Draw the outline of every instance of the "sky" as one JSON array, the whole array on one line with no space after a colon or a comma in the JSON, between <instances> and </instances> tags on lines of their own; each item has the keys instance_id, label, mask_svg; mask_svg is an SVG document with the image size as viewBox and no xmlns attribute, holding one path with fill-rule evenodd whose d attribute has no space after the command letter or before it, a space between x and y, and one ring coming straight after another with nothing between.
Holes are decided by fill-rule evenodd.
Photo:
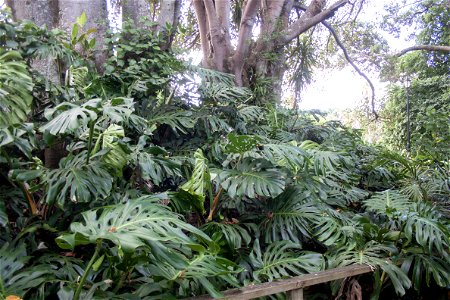
<instances>
[{"instance_id":1,"label":"sky","mask_svg":"<svg viewBox=\"0 0 450 300\"><path fill-rule=\"evenodd\" d=\"M370 87L366 81L354 71L354 69L349 65L341 70L316 70L314 77L316 81L309 85L305 90L302 96L302 100L299 105L299 109L343 110L357 107L365 98L371 97ZM359 19L366 21L380 21L384 11L384 5L393 0L371 0L368 4ZM407 41L404 33L400 38L396 38L386 33L382 33L394 53L411 45L412 41ZM380 81L377 73L367 73L366 75L370 78L375 87L375 96L378 101L383 97L386 91L387 84Z\"/></svg>"}]
</instances>

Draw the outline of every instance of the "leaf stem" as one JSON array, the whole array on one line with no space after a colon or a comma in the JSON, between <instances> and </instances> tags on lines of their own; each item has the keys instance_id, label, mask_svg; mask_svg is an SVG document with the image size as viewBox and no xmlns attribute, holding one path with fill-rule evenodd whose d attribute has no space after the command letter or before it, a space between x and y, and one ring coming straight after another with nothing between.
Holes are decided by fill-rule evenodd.
<instances>
[{"instance_id":1,"label":"leaf stem","mask_svg":"<svg viewBox=\"0 0 450 300\"><path fill-rule=\"evenodd\" d=\"M90 125L89 132L88 147L88 151L86 161L86 165L90 164L89 163L90 158L92 150L92 145L93 135L96 121L92 121Z\"/></svg>"},{"instance_id":2,"label":"leaf stem","mask_svg":"<svg viewBox=\"0 0 450 300\"><path fill-rule=\"evenodd\" d=\"M221 193L222 193L223 189L221 186L218 192L214 198L214 200L210 209L210 211L209 215L207 219L207 222L212 221L213 217L218 205Z\"/></svg>"},{"instance_id":3,"label":"leaf stem","mask_svg":"<svg viewBox=\"0 0 450 300\"><path fill-rule=\"evenodd\" d=\"M96 245L95 251L88 264L85 270L77 288L74 295L73 300L79 300L80 294L81 294L82 288L89 272L98 256L102 243L102 239L98 239Z\"/></svg>"}]
</instances>

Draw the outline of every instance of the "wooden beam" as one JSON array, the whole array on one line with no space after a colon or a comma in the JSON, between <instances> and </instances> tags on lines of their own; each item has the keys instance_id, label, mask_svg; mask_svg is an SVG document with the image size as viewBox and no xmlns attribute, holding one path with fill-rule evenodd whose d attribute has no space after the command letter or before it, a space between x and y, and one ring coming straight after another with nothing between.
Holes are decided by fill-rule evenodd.
<instances>
[{"instance_id":1,"label":"wooden beam","mask_svg":"<svg viewBox=\"0 0 450 300\"><path fill-rule=\"evenodd\" d=\"M303 289L298 289L296 290L292 290L287 292L287 300L304 300L303 293Z\"/></svg>"},{"instance_id":2,"label":"wooden beam","mask_svg":"<svg viewBox=\"0 0 450 300\"><path fill-rule=\"evenodd\" d=\"M358 265L353 265L324 271L316 273L308 274L272 282L265 283L256 285L252 285L238 289L234 289L223 292L224 297L218 299L246 300L289 291L301 289L305 287L354 276L362 274L369 273L374 271L373 267L366 265L356 264ZM211 300L216 299L209 296L200 296L188 298L188 300Z\"/></svg>"}]
</instances>

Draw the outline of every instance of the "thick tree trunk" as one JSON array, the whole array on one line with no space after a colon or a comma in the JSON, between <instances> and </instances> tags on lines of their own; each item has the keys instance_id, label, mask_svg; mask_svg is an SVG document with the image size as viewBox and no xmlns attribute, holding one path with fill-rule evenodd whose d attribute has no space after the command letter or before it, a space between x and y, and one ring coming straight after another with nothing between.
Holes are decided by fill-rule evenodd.
<instances>
[{"instance_id":1,"label":"thick tree trunk","mask_svg":"<svg viewBox=\"0 0 450 300\"><path fill-rule=\"evenodd\" d=\"M14 20L29 20L40 26L46 26L50 29L54 28L58 25L59 13L58 0L36 0L32 1L28 0L7 0L6 3L11 9ZM35 59L31 62L31 66L40 73L48 80L54 83L60 83L61 78L53 57L49 57L45 59Z\"/></svg>"},{"instance_id":2,"label":"thick tree trunk","mask_svg":"<svg viewBox=\"0 0 450 300\"><path fill-rule=\"evenodd\" d=\"M104 45L104 38L109 25L106 0L59 0L60 16L59 23L59 27L64 29L69 32L76 21L76 18L80 16L85 11L87 18L87 22L84 27L85 29L96 28L97 31L92 35L96 41L96 47L94 55L95 64L98 71L103 71L103 64L106 59L106 53Z\"/></svg>"},{"instance_id":3,"label":"thick tree trunk","mask_svg":"<svg viewBox=\"0 0 450 300\"><path fill-rule=\"evenodd\" d=\"M122 17L123 21L132 20L138 28L142 28L145 26L144 23L145 17L153 21L153 18L151 16L151 6L147 0L122 0Z\"/></svg>"},{"instance_id":4,"label":"thick tree trunk","mask_svg":"<svg viewBox=\"0 0 450 300\"><path fill-rule=\"evenodd\" d=\"M235 49L231 46L229 29L230 1L224 0L192 0L194 9L197 17L203 55L203 66L219 71L235 74L235 83L239 86L257 87L261 82L273 82L266 89L276 96L266 100L272 102L280 99L282 79L286 69L285 62L284 48L294 39L322 21L332 16L338 9L347 4L350 0L337 0L326 8L326 0L310 0L305 10L295 22L288 23L293 7L299 4L296 0L245 0L242 4L241 17L237 33L238 39ZM253 29L256 16L259 16L260 26L260 33L255 42Z\"/></svg>"},{"instance_id":5,"label":"thick tree trunk","mask_svg":"<svg viewBox=\"0 0 450 300\"><path fill-rule=\"evenodd\" d=\"M43 26L46 25L49 29L53 28L57 25L58 21L59 8L58 7L58 0L36 0L32 1L28 0L7 0L6 3L12 10L13 18L16 20L30 20L39 26Z\"/></svg>"},{"instance_id":6,"label":"thick tree trunk","mask_svg":"<svg viewBox=\"0 0 450 300\"><path fill-rule=\"evenodd\" d=\"M160 34L163 41L161 46L163 50L171 47L178 25L181 13L181 0L159 0L159 6L155 4L151 5L147 0L122 0L122 11L123 21L131 19L138 28L145 28L145 20L146 18L151 21L156 22L156 25L148 29L154 34ZM171 29L170 32L166 29L168 24ZM156 16L155 11L159 10L159 14Z\"/></svg>"}]
</instances>

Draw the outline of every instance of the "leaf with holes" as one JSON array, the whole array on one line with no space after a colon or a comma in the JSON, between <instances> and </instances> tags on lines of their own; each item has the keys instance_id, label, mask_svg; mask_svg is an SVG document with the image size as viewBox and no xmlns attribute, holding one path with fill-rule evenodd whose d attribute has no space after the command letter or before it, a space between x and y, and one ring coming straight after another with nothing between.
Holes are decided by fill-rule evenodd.
<instances>
[{"instance_id":1,"label":"leaf with holes","mask_svg":"<svg viewBox=\"0 0 450 300\"><path fill-rule=\"evenodd\" d=\"M74 133L78 129L82 127L86 127L89 123L96 120L98 116L94 108L99 108L101 99L93 99L81 105L76 105L76 104L67 102L60 104L54 108L46 110L45 114L46 118L51 121L40 127L40 131L43 132L47 131L53 135Z\"/></svg>"},{"instance_id":2,"label":"leaf with holes","mask_svg":"<svg viewBox=\"0 0 450 300\"><path fill-rule=\"evenodd\" d=\"M211 177L208 165L208 160L205 158L201 149L198 149L194 154L195 162L193 171L190 179L184 184L180 188L184 190L195 195L201 196L204 202L206 192L208 192L212 189L211 182Z\"/></svg>"},{"instance_id":3,"label":"leaf with holes","mask_svg":"<svg viewBox=\"0 0 450 300\"><path fill-rule=\"evenodd\" d=\"M204 233L198 229L180 219L180 216L172 212L168 207L157 204L158 198L148 196L128 201L124 204L120 204L92 210L82 213L83 221L72 223L70 227L71 234L64 234L57 238L57 242L60 247L64 249L73 249L76 245L90 244L94 243L99 239L103 239L108 240L121 247L125 251L130 252L141 246L145 246L149 243L162 244L176 249L181 245L185 245L197 249L202 248L202 245L193 238L187 235L190 233L203 243L211 243L210 238Z\"/></svg>"},{"instance_id":4,"label":"leaf with holes","mask_svg":"<svg viewBox=\"0 0 450 300\"><path fill-rule=\"evenodd\" d=\"M260 282L267 281L284 278L307 273L318 272L324 269L325 261L321 254L307 251L295 251L301 248L299 245L289 241L280 241L270 244L264 252L261 251L258 240L255 240L254 246L249 258L254 269L253 274L254 279Z\"/></svg>"},{"instance_id":5,"label":"leaf with holes","mask_svg":"<svg viewBox=\"0 0 450 300\"><path fill-rule=\"evenodd\" d=\"M28 114L31 110L31 106L33 98L31 93L33 88L33 84L32 79L27 70L27 66L23 61L19 52L13 51L4 52L1 49L0 54L0 128L18 124L26 120Z\"/></svg>"},{"instance_id":6,"label":"leaf with holes","mask_svg":"<svg viewBox=\"0 0 450 300\"><path fill-rule=\"evenodd\" d=\"M97 199L102 199L108 196L112 188L113 179L106 169L106 166L97 159L92 159L90 163L86 166L86 158L87 152L84 151L74 156L70 155L61 160L59 169L47 170L44 176L44 181L47 185L45 201L50 204L57 203L62 208L67 200L75 202L90 202Z\"/></svg>"}]
</instances>

